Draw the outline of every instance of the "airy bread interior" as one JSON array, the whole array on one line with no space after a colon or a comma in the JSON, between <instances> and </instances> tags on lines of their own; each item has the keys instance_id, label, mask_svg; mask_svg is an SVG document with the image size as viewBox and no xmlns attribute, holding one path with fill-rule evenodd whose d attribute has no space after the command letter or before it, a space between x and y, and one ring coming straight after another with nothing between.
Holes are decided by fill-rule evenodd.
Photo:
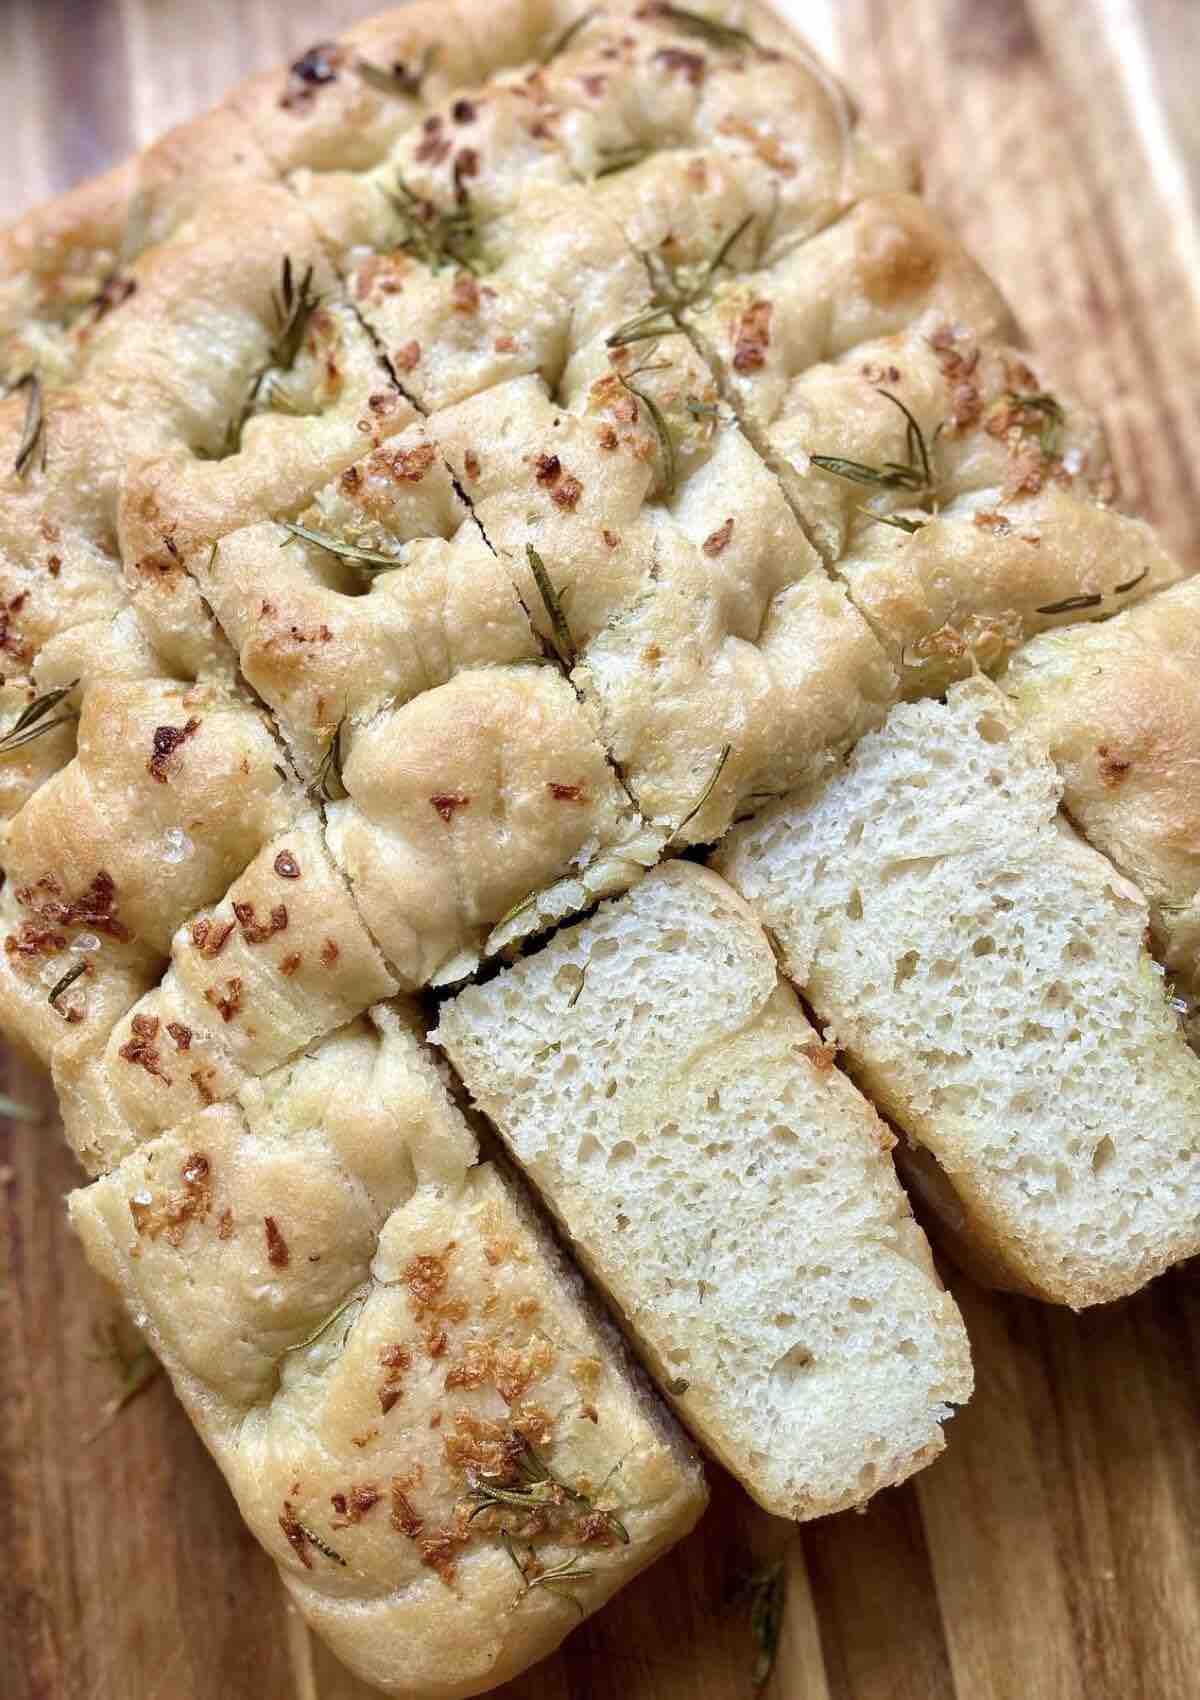
<instances>
[{"instance_id":1,"label":"airy bread interior","mask_svg":"<svg viewBox=\"0 0 1200 1700\"><path fill-rule=\"evenodd\" d=\"M939 1282L888 1155L892 1136L829 1056L778 969L762 928L728 886L691 862L673 862L486 985L466 989L443 1008L436 1038L560 1219L582 1260L622 1310L652 1370L695 1431L770 1511L797 1518L853 1505L927 1461L943 1445L940 1423L972 1387L967 1340L955 1306Z\"/></svg>"},{"instance_id":2,"label":"airy bread interior","mask_svg":"<svg viewBox=\"0 0 1200 1700\"><path fill-rule=\"evenodd\" d=\"M731 833L715 860L779 941L787 971L844 1049L850 1071L892 1119L938 1160L963 1204L969 1231L1014 1286L1077 1306L1126 1294L1200 1244L1194 1202L1200 1182L1200 1062L1184 1041L1159 968L1146 949L1148 910L1143 895L1056 813L1061 783L1043 748L1021 730L1011 703L979 678L954 687L945 699L898 707L823 790L788 799Z\"/></svg>"}]
</instances>

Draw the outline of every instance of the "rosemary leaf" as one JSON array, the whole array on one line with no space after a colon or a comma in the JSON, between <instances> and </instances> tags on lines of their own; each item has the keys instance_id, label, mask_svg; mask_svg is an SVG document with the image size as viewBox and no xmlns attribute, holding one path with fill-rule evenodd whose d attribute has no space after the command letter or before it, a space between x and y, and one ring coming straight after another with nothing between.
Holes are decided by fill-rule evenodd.
<instances>
[{"instance_id":1,"label":"rosemary leaf","mask_svg":"<svg viewBox=\"0 0 1200 1700\"><path fill-rule=\"evenodd\" d=\"M296 1520L295 1527L303 1537L307 1541L326 1557L341 1566L346 1568L346 1561L331 1545L318 1535L308 1526Z\"/></svg>"},{"instance_id":2,"label":"rosemary leaf","mask_svg":"<svg viewBox=\"0 0 1200 1700\"><path fill-rule=\"evenodd\" d=\"M913 468L894 463L887 463L879 467L835 456L812 454L810 458L811 463L823 472L858 484L890 489L903 489L916 492L922 489L921 477Z\"/></svg>"},{"instance_id":3,"label":"rosemary leaf","mask_svg":"<svg viewBox=\"0 0 1200 1700\"><path fill-rule=\"evenodd\" d=\"M650 156L651 150L645 146L635 144L622 148L601 149L602 162L595 171L593 176L597 179L637 166Z\"/></svg>"},{"instance_id":4,"label":"rosemary leaf","mask_svg":"<svg viewBox=\"0 0 1200 1700\"><path fill-rule=\"evenodd\" d=\"M33 1123L41 1119L40 1113L33 1107L22 1103L6 1095L0 1094L0 1116L12 1120Z\"/></svg>"},{"instance_id":5,"label":"rosemary leaf","mask_svg":"<svg viewBox=\"0 0 1200 1700\"><path fill-rule=\"evenodd\" d=\"M655 399L648 391L635 385L631 380L641 373L667 369L666 362L653 366L642 366L627 376L618 374L621 385L632 395L645 406L659 439L663 465L662 498L669 501L675 493L677 482L677 461L674 443L665 416Z\"/></svg>"},{"instance_id":6,"label":"rosemary leaf","mask_svg":"<svg viewBox=\"0 0 1200 1700\"><path fill-rule=\"evenodd\" d=\"M361 59L356 60L354 68L361 79L376 91L387 94L414 97L420 94L421 88L436 52L436 47L431 46L426 49L416 70L411 70L402 62L396 61L389 67L380 67Z\"/></svg>"},{"instance_id":7,"label":"rosemary leaf","mask_svg":"<svg viewBox=\"0 0 1200 1700\"><path fill-rule=\"evenodd\" d=\"M13 465L13 470L19 478L24 478L35 458L38 448L44 437L44 418L41 385L36 372L26 372L13 386L14 390L28 389L28 396L22 434Z\"/></svg>"},{"instance_id":8,"label":"rosemary leaf","mask_svg":"<svg viewBox=\"0 0 1200 1700\"><path fill-rule=\"evenodd\" d=\"M570 23L552 42L542 56L542 64L548 64L565 51L574 39L598 13L598 8L591 8Z\"/></svg>"},{"instance_id":9,"label":"rosemary leaf","mask_svg":"<svg viewBox=\"0 0 1200 1700\"><path fill-rule=\"evenodd\" d=\"M677 5L671 0L660 0L653 8L653 16L667 19L681 32L699 37L719 48L760 50L757 42L748 32Z\"/></svg>"},{"instance_id":10,"label":"rosemary leaf","mask_svg":"<svg viewBox=\"0 0 1200 1700\"><path fill-rule=\"evenodd\" d=\"M312 798L330 802L344 799L348 794L343 778L343 759L342 742L345 717L338 722L332 739L323 756L315 776L308 789L308 795Z\"/></svg>"},{"instance_id":11,"label":"rosemary leaf","mask_svg":"<svg viewBox=\"0 0 1200 1700\"><path fill-rule=\"evenodd\" d=\"M723 748L713 773L698 800L676 826L668 842L673 842L683 830L703 809L712 795L732 751L732 744L727 744Z\"/></svg>"},{"instance_id":12,"label":"rosemary leaf","mask_svg":"<svg viewBox=\"0 0 1200 1700\"><path fill-rule=\"evenodd\" d=\"M309 264L301 281L297 284L294 277L290 255L285 255L282 264L279 296L272 296L276 317L276 338L271 351L271 365L287 370L293 366L302 346L310 316L320 303L320 296L312 293L310 288L314 267Z\"/></svg>"},{"instance_id":13,"label":"rosemary leaf","mask_svg":"<svg viewBox=\"0 0 1200 1700\"><path fill-rule=\"evenodd\" d=\"M1042 615L1053 615L1098 607L1103 603L1103 594L1098 592L1073 595L1051 604L1038 607L1035 612Z\"/></svg>"},{"instance_id":14,"label":"rosemary leaf","mask_svg":"<svg viewBox=\"0 0 1200 1700\"><path fill-rule=\"evenodd\" d=\"M288 547L295 537L320 547L329 553L375 572L399 568L405 564L401 558L387 553L355 545L289 521L280 521L281 526L291 534L280 547Z\"/></svg>"},{"instance_id":15,"label":"rosemary leaf","mask_svg":"<svg viewBox=\"0 0 1200 1700\"><path fill-rule=\"evenodd\" d=\"M162 1368L151 1349L139 1338L136 1348L130 1352L123 1344L117 1323L110 1323L105 1329L98 1326L93 1330L97 1348L89 1354L93 1361L108 1363L120 1382L117 1391L102 1408L98 1425L84 1437L87 1444L96 1439L131 1401L155 1380Z\"/></svg>"},{"instance_id":16,"label":"rosemary leaf","mask_svg":"<svg viewBox=\"0 0 1200 1700\"><path fill-rule=\"evenodd\" d=\"M1143 581L1151 571L1148 565L1140 572L1130 579L1114 586L1112 594L1117 595L1127 594Z\"/></svg>"},{"instance_id":17,"label":"rosemary leaf","mask_svg":"<svg viewBox=\"0 0 1200 1700\"><path fill-rule=\"evenodd\" d=\"M917 533L929 520L914 520L905 516L868 514L868 518L871 522L890 526L910 534Z\"/></svg>"},{"instance_id":18,"label":"rosemary leaf","mask_svg":"<svg viewBox=\"0 0 1200 1700\"><path fill-rule=\"evenodd\" d=\"M49 691L36 698L23 709L7 732L0 736L0 755L16 749L60 725L67 724L78 717L73 710L53 718L47 718L78 684L77 679L69 685Z\"/></svg>"},{"instance_id":19,"label":"rosemary leaf","mask_svg":"<svg viewBox=\"0 0 1200 1700\"><path fill-rule=\"evenodd\" d=\"M750 1602L750 1628L757 1649L753 1677L754 1689L759 1692L766 1686L775 1663L786 1603L786 1570L781 1560L749 1579L747 1586Z\"/></svg>"},{"instance_id":20,"label":"rosemary leaf","mask_svg":"<svg viewBox=\"0 0 1200 1700\"><path fill-rule=\"evenodd\" d=\"M908 465L915 469L918 463L923 477L923 488L927 491L933 491L933 477L930 459L922 430L914 415L901 399L886 389L878 388L878 393L892 403L902 414L906 421L906 443L909 459Z\"/></svg>"},{"instance_id":21,"label":"rosemary leaf","mask_svg":"<svg viewBox=\"0 0 1200 1700\"><path fill-rule=\"evenodd\" d=\"M703 288L721 266L727 263L729 254L745 231L753 224L755 215L749 212L722 242L712 259L708 262L701 287L696 290L693 300L698 298L703 292Z\"/></svg>"},{"instance_id":22,"label":"rosemary leaf","mask_svg":"<svg viewBox=\"0 0 1200 1700\"><path fill-rule=\"evenodd\" d=\"M551 623L555 650L563 666L569 668L575 665L577 653L573 638L562 607L559 595L553 586L541 557L532 545L527 543L526 553L529 566Z\"/></svg>"},{"instance_id":23,"label":"rosemary leaf","mask_svg":"<svg viewBox=\"0 0 1200 1700\"><path fill-rule=\"evenodd\" d=\"M621 326L606 338L606 346L612 348L626 346L642 341L653 340L675 333L679 328L672 309L665 306L653 306L644 310Z\"/></svg>"},{"instance_id":24,"label":"rosemary leaf","mask_svg":"<svg viewBox=\"0 0 1200 1700\"><path fill-rule=\"evenodd\" d=\"M1043 455L1050 456L1056 452L1059 434L1065 423L1065 416L1061 405L1053 395L1047 392L1021 393L1009 390L1004 398L1012 403L1041 414L1044 421L1039 437L1039 446Z\"/></svg>"},{"instance_id":25,"label":"rosemary leaf","mask_svg":"<svg viewBox=\"0 0 1200 1700\"><path fill-rule=\"evenodd\" d=\"M342 1316L352 1307L356 1305L361 1307L366 1301L366 1293L353 1293L319 1323L317 1327L304 1338L285 1349L284 1356L302 1350L315 1343ZM342 1341L343 1347L350 1331L349 1326Z\"/></svg>"},{"instance_id":26,"label":"rosemary leaf","mask_svg":"<svg viewBox=\"0 0 1200 1700\"><path fill-rule=\"evenodd\" d=\"M66 971L57 982L49 994L48 1001L53 1007L56 1003L57 999L75 983L87 970L87 961L79 961Z\"/></svg>"}]
</instances>

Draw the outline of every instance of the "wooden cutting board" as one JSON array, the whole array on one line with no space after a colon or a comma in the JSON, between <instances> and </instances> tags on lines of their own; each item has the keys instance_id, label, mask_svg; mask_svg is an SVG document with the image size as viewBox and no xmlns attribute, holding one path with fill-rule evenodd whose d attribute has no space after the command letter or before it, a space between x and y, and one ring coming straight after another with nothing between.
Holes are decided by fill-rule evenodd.
<instances>
[{"instance_id":1,"label":"wooden cutting board","mask_svg":"<svg viewBox=\"0 0 1200 1700\"><path fill-rule=\"evenodd\" d=\"M1200 1281L1185 1268L1135 1299L1078 1317L951 1280L972 1332L978 1393L951 1424L948 1453L912 1485L880 1495L870 1509L795 1530L758 1512L723 1478L700 1531L567 1642L560 1655L503 1692L507 1700L750 1700L754 1657L745 1607L728 1599L739 1574L782 1554L789 1576L786 1618L768 1700L1194 1700L1200 1689ZM1199 124L1192 94L1200 74L1200 5L1181 0L793 0L792 15L855 87L876 128L921 144L931 194L1006 287L1033 342L1107 421L1126 492L1191 568L1200 568ZM18 1700L368 1700L287 1610L273 1567L242 1528L219 1478L160 1377L97 1434L117 1385L111 1365L93 1359L94 1333L112 1314L65 1228L61 1196L79 1177L59 1138L50 1093L40 1077L9 1058L0 1085L38 1118L0 1125L0 1214L5 1281L0 1292L0 1695ZM213 100L236 78L308 46L374 6L349 0L8 0L0 11L0 108L7 119L0 212L13 213L107 163Z\"/></svg>"}]
</instances>

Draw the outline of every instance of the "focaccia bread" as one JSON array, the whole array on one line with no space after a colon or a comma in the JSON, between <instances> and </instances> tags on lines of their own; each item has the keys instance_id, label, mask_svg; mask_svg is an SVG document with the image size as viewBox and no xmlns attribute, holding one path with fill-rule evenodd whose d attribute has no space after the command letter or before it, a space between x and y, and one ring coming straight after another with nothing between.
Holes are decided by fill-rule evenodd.
<instances>
[{"instance_id":1,"label":"focaccia bread","mask_svg":"<svg viewBox=\"0 0 1200 1700\"><path fill-rule=\"evenodd\" d=\"M856 1502L936 1451L942 1414L969 1389L967 1350L892 1176L872 1099L951 1173L960 1238L1002 1278L1075 1304L1126 1291L1193 1247L1195 1067L1178 1029L1194 948L1189 731L1147 684L1162 651L1186 672L1193 593L1143 522L1119 510L1100 425L1027 351L998 290L919 197L908 153L871 140L841 88L771 12L750 0L415 0L236 88L220 107L0 234L0 1025L52 1069L69 1139L95 1181L71 1206L90 1256L122 1289L307 1616L354 1666L392 1692L473 1693L520 1669L695 1519L703 1489L674 1428L623 1369L512 1178L483 1163L419 1045L430 998L524 954L530 962L463 995L442 1022L558 971L619 915L665 966L711 878L658 865L738 834L722 854L830 1031L816 1035L733 896L717 903L765 992L747 1034L735 1032L736 949L703 958L712 1037L762 1111L803 1089L803 1141L840 1152L841 1208L866 1212L867 1240L837 1244L845 1338L787 1337L771 1411L803 1410L781 1480L766 1483L755 1424L722 1426L747 1371L714 1347L694 1394L670 1354L705 1344L705 1320L683 1300L664 1349L639 1290L578 1235L682 1414L771 1503L798 1514ZM1001 967L1053 1013L973 1011L973 1084L940 1040ZM579 1057L593 1058L615 1151L630 1107L583 995L570 1008ZM1076 1053L1102 1052L1100 1006L1125 1012L1104 1067L1129 1069L1141 1096L1123 1125ZM929 740L917 804L881 779L855 814L858 779L908 735ZM566 1148L541 1173L567 1221L596 1151ZM685 1116L727 1144L738 1112L682 1083ZM514 1151L529 1147L524 1080L489 1095ZM829 1438L861 1372L891 1414ZM976 927L967 873L1003 888L1007 933ZM786 1319L811 1315L753 1266L744 1299ZM1019 1039L1039 1060L1004 1115L992 1102ZM403 1274L439 1258L454 1316ZM472 1501L491 1480L529 1515L520 1527ZM1147 897L1174 981L1141 949ZM569 1371L573 1347L602 1367L595 1397ZM980 836L957 861L943 834L970 816ZM854 951L862 937L891 964L877 986ZM837 869L811 843L812 820L844 849ZM391 1424L359 1449L372 1400ZM1092 849L1056 825L1059 794ZM923 1051L897 1010L919 1002ZM1059 973L1025 949L1044 930ZM830 1369L826 1405L806 1353Z\"/></svg>"}]
</instances>

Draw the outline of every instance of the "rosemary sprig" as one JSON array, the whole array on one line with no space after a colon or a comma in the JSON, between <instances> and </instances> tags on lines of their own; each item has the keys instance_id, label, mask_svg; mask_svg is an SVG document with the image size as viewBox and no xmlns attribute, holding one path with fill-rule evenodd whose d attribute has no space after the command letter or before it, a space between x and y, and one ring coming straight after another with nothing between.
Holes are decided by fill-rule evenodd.
<instances>
[{"instance_id":1,"label":"rosemary sprig","mask_svg":"<svg viewBox=\"0 0 1200 1700\"><path fill-rule=\"evenodd\" d=\"M1039 447L1043 455L1049 457L1056 453L1059 439L1059 434L1065 424L1065 416L1061 405L1053 395L1047 392L1022 393L1008 390L1004 396L1008 402L1042 415L1043 422L1039 435Z\"/></svg>"},{"instance_id":2,"label":"rosemary sprig","mask_svg":"<svg viewBox=\"0 0 1200 1700\"><path fill-rule=\"evenodd\" d=\"M308 265L298 283L289 254L282 259L279 290L271 293L276 332L267 359L250 380L240 410L228 422L217 458L222 460L239 452L244 426L260 407L298 415L304 412L275 381L267 382L272 369L291 370L301 350L312 313L319 306L321 297L311 291L313 264Z\"/></svg>"},{"instance_id":3,"label":"rosemary sprig","mask_svg":"<svg viewBox=\"0 0 1200 1700\"><path fill-rule=\"evenodd\" d=\"M654 16L668 19L681 32L702 38L714 46L729 49L749 49L756 52L761 51L759 44L748 32L677 5L670 0L661 0L652 8Z\"/></svg>"},{"instance_id":4,"label":"rosemary sprig","mask_svg":"<svg viewBox=\"0 0 1200 1700\"><path fill-rule=\"evenodd\" d=\"M48 1002L54 1007L58 998L72 986L87 970L87 964L85 960L81 960L66 971L56 983L48 996Z\"/></svg>"},{"instance_id":5,"label":"rosemary sprig","mask_svg":"<svg viewBox=\"0 0 1200 1700\"><path fill-rule=\"evenodd\" d=\"M465 186L460 184L458 204L453 212L440 211L434 204L413 194L401 178L397 175L395 191L381 190L402 222L403 229L398 245L435 272L452 265L478 275L484 267L479 233Z\"/></svg>"},{"instance_id":6,"label":"rosemary sprig","mask_svg":"<svg viewBox=\"0 0 1200 1700\"><path fill-rule=\"evenodd\" d=\"M108 1363L119 1379L118 1389L102 1408L99 1423L84 1439L89 1443L97 1438L126 1406L152 1382L160 1372L161 1366L155 1355L140 1337L132 1352L123 1343L118 1324L110 1321L106 1326L97 1325L94 1329L95 1349L88 1354L94 1362Z\"/></svg>"},{"instance_id":7,"label":"rosemary sprig","mask_svg":"<svg viewBox=\"0 0 1200 1700\"><path fill-rule=\"evenodd\" d=\"M297 537L314 545L337 557L354 563L372 572L376 572L395 569L405 564L402 559L384 552L349 543L325 533L321 533L293 522L279 521L280 525L291 534L279 547L288 547Z\"/></svg>"},{"instance_id":8,"label":"rosemary sprig","mask_svg":"<svg viewBox=\"0 0 1200 1700\"><path fill-rule=\"evenodd\" d=\"M627 374L618 374L620 384L646 408L659 440L663 463L663 498L669 500L675 492L677 481L677 461L674 443L665 416L651 393L633 383L632 379L647 373L669 370L669 362L659 362L655 364L643 364Z\"/></svg>"},{"instance_id":9,"label":"rosemary sprig","mask_svg":"<svg viewBox=\"0 0 1200 1700\"><path fill-rule=\"evenodd\" d=\"M674 842L683 830L704 808L714 791L732 751L732 744L727 744L723 748L713 773L697 801L674 829L668 843Z\"/></svg>"},{"instance_id":10,"label":"rosemary sprig","mask_svg":"<svg viewBox=\"0 0 1200 1700\"><path fill-rule=\"evenodd\" d=\"M479 1471L468 1470L469 1491L462 1503L471 1507L467 1519L468 1523L489 1509L502 1505L528 1512L536 1510L558 1510L569 1504L590 1512L598 1512L612 1533L624 1544L629 1544L629 1533L613 1511L597 1509L590 1497L565 1482L551 1471L527 1440L513 1432L514 1449L512 1465L502 1478Z\"/></svg>"},{"instance_id":11,"label":"rosemary sprig","mask_svg":"<svg viewBox=\"0 0 1200 1700\"><path fill-rule=\"evenodd\" d=\"M565 51L575 38L598 13L599 8L591 8L567 25L551 43L542 56L543 65L548 64Z\"/></svg>"},{"instance_id":12,"label":"rosemary sprig","mask_svg":"<svg viewBox=\"0 0 1200 1700\"><path fill-rule=\"evenodd\" d=\"M552 584L542 559L533 545L526 543L526 553L529 566L551 623L554 647L560 661L567 669L575 666L577 650L561 604L560 596Z\"/></svg>"},{"instance_id":13,"label":"rosemary sprig","mask_svg":"<svg viewBox=\"0 0 1200 1700\"><path fill-rule=\"evenodd\" d=\"M840 457L815 454L810 456L811 463L824 473L860 485L882 489L905 490L922 499L934 497L936 487L930 450L920 424L905 403L890 391L878 387L877 393L886 398L901 412L906 422L906 462L886 461L877 466ZM920 530L927 522L896 514L877 514L867 509L867 516L871 522L887 525L911 535ZM941 427L933 439L935 447Z\"/></svg>"},{"instance_id":14,"label":"rosemary sprig","mask_svg":"<svg viewBox=\"0 0 1200 1700\"><path fill-rule=\"evenodd\" d=\"M6 754L17 749L57 727L77 719L75 711L71 710L60 716L49 718L54 710L79 683L76 679L69 685L49 691L37 697L22 710L6 733L0 736L0 754Z\"/></svg>"},{"instance_id":15,"label":"rosemary sprig","mask_svg":"<svg viewBox=\"0 0 1200 1700\"><path fill-rule=\"evenodd\" d=\"M290 255L285 255L282 262L279 294L271 293L276 319L276 336L271 353L270 365L286 370L292 368L301 348L311 315L322 299L310 289L314 269L311 262L297 285Z\"/></svg>"},{"instance_id":16,"label":"rosemary sprig","mask_svg":"<svg viewBox=\"0 0 1200 1700\"><path fill-rule=\"evenodd\" d=\"M569 1590L570 1583L584 1580L595 1574L594 1570L581 1565L575 1555L571 1555L552 1566L542 1568L532 1543L527 1550L527 1561L523 1564L517 1553L508 1529L500 1529L501 1543L521 1578L523 1587L517 1603L535 1587L542 1587L559 1597L567 1600L578 1610L581 1617L585 1616L582 1604Z\"/></svg>"},{"instance_id":17,"label":"rosemary sprig","mask_svg":"<svg viewBox=\"0 0 1200 1700\"><path fill-rule=\"evenodd\" d=\"M703 303L711 291L717 272L729 263L729 256L738 241L755 220L751 212L726 234L708 259L697 264L674 264L660 254L642 253L641 258L647 274L652 298L650 303L606 338L606 347L619 347L669 334L681 329L680 319L685 310Z\"/></svg>"},{"instance_id":18,"label":"rosemary sprig","mask_svg":"<svg viewBox=\"0 0 1200 1700\"><path fill-rule=\"evenodd\" d=\"M28 389L28 395L21 439L13 463L13 469L18 478L24 478L35 458L40 443L43 447L43 470L45 464L44 441L44 417L41 384L36 372L29 371L18 379L13 386L14 391Z\"/></svg>"},{"instance_id":19,"label":"rosemary sprig","mask_svg":"<svg viewBox=\"0 0 1200 1700\"><path fill-rule=\"evenodd\" d=\"M363 81L379 92L387 94L414 97L420 94L421 88L436 53L436 45L427 47L416 70L411 70L402 62L396 61L389 67L381 67L362 59L356 60L354 69Z\"/></svg>"},{"instance_id":20,"label":"rosemary sprig","mask_svg":"<svg viewBox=\"0 0 1200 1700\"><path fill-rule=\"evenodd\" d=\"M310 798L331 802L344 799L348 794L343 778L343 761L342 740L345 721L344 717L338 723L332 739L323 756L313 780L307 789Z\"/></svg>"}]
</instances>

